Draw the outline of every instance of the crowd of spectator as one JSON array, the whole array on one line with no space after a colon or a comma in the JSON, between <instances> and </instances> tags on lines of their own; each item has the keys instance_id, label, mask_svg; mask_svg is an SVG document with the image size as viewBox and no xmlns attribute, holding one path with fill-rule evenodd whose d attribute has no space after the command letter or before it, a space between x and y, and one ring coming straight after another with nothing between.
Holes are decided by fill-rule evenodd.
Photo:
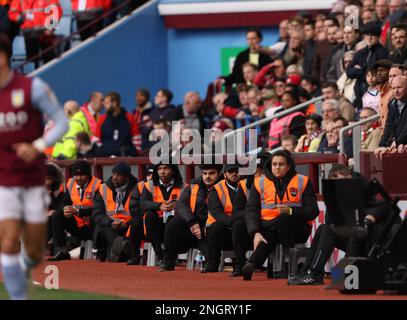
<instances>
[{"instance_id":1,"label":"crowd of spectator","mask_svg":"<svg viewBox=\"0 0 407 320\"><path fill-rule=\"evenodd\" d=\"M262 31L256 27L248 28L245 32L248 48L237 55L232 71L229 75L220 77L208 85L206 97L201 97L198 92L187 92L181 105L172 105L173 93L167 88L159 89L152 99L149 89L141 88L136 91L134 110L128 111L122 106L120 94L116 92L106 93L94 92L80 109L79 102L69 101L65 103L65 112L71 120L70 130L49 154L55 159L70 159L98 156L134 156L146 154L155 142L150 140L150 132L154 129L164 129L169 133L179 129L181 134L195 128L203 137L203 130L213 128L221 131L236 129L261 119L273 117L269 123L256 126L258 133L258 146L267 151L280 147L296 152L339 152L340 129L352 122L379 114L379 119L362 125L361 150L375 151L378 156L386 152L404 152L407 144L407 124L404 120L404 104L406 100L407 52L407 12L405 3L401 0L355 0L335 2L330 12L312 16L305 11L279 23L279 38L274 44L264 45ZM354 140L350 130L344 140L346 156L352 158ZM322 100L307 105L290 113L284 112L321 95ZM179 151L186 143L182 140L175 148ZM173 126L174 121L179 121L177 126Z\"/></svg>"}]
</instances>

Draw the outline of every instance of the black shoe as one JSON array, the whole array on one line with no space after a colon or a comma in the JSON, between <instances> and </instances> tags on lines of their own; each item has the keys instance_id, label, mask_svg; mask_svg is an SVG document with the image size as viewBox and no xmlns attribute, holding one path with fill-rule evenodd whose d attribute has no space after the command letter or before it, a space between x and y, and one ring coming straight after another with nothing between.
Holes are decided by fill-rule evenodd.
<instances>
[{"instance_id":1,"label":"black shoe","mask_svg":"<svg viewBox=\"0 0 407 320\"><path fill-rule=\"evenodd\" d=\"M165 264L163 264L159 267L158 272L162 272L173 271L175 270L175 266L173 265Z\"/></svg>"},{"instance_id":2,"label":"black shoe","mask_svg":"<svg viewBox=\"0 0 407 320\"><path fill-rule=\"evenodd\" d=\"M294 277L288 280L288 285L322 285L324 284L323 275L316 275L310 274L306 274L304 275L300 275L296 277Z\"/></svg>"},{"instance_id":3,"label":"black shoe","mask_svg":"<svg viewBox=\"0 0 407 320\"><path fill-rule=\"evenodd\" d=\"M203 273L214 273L219 271L219 267L213 264L208 264L210 263L206 264L204 268L199 272Z\"/></svg>"},{"instance_id":4,"label":"black shoe","mask_svg":"<svg viewBox=\"0 0 407 320\"><path fill-rule=\"evenodd\" d=\"M99 260L101 262L105 262L107 258L107 248L99 248L97 249L96 260Z\"/></svg>"},{"instance_id":5,"label":"black shoe","mask_svg":"<svg viewBox=\"0 0 407 320\"><path fill-rule=\"evenodd\" d=\"M255 268L253 264L249 262L247 263L246 263L242 270L243 280L250 281L254 272Z\"/></svg>"},{"instance_id":6,"label":"black shoe","mask_svg":"<svg viewBox=\"0 0 407 320\"><path fill-rule=\"evenodd\" d=\"M238 277L243 276L243 270L242 272L243 267L240 265L235 265L235 267L233 271L230 275L230 277Z\"/></svg>"},{"instance_id":7,"label":"black shoe","mask_svg":"<svg viewBox=\"0 0 407 320\"><path fill-rule=\"evenodd\" d=\"M58 261L67 260L71 260L71 257L69 253L65 251L60 251L53 257L47 259L47 261Z\"/></svg>"},{"instance_id":8,"label":"black shoe","mask_svg":"<svg viewBox=\"0 0 407 320\"><path fill-rule=\"evenodd\" d=\"M134 257L128 260L126 264L127 265L140 265L141 260L140 256L135 256L137 257Z\"/></svg>"}]
</instances>

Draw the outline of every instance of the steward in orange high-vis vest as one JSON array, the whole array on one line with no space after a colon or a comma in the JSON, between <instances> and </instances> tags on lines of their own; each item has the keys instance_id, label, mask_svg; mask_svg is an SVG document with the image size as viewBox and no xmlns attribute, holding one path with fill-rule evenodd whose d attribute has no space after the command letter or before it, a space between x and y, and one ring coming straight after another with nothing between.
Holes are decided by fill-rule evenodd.
<instances>
[{"instance_id":1,"label":"steward in orange high-vis vest","mask_svg":"<svg viewBox=\"0 0 407 320\"><path fill-rule=\"evenodd\" d=\"M112 175L105 183L100 185L99 189L94 198L93 217L95 224L95 231L94 238L100 260L105 262L108 247L110 247L110 256L107 258L112 262L120 262L127 261L132 251L131 242L125 237L134 217L137 213L137 201L136 197L137 189L137 180L131 173L130 167L123 162L120 162L112 168Z\"/></svg>"},{"instance_id":2,"label":"steward in orange high-vis vest","mask_svg":"<svg viewBox=\"0 0 407 320\"><path fill-rule=\"evenodd\" d=\"M93 198L101 183L101 180L91 175L91 168L90 164L83 160L78 160L72 166L72 170L73 178L68 179L63 200L61 206L61 210L57 210L52 217L53 244L56 251L56 255L48 260L53 261L70 259L66 241L66 231L79 240L91 240L93 237L93 227L91 224L91 220L93 204Z\"/></svg>"},{"instance_id":3,"label":"steward in orange high-vis vest","mask_svg":"<svg viewBox=\"0 0 407 320\"><path fill-rule=\"evenodd\" d=\"M137 183L136 197L137 209L126 235L129 239L132 245L133 250L130 255L127 265L139 265L141 261L140 253L141 243L145 239L144 230L144 224L143 220L144 212L140 208L141 195L147 183L152 180L152 178L154 167L152 164L147 167L147 174L146 181L141 181Z\"/></svg>"},{"instance_id":4,"label":"steward in orange high-vis vest","mask_svg":"<svg viewBox=\"0 0 407 320\"><path fill-rule=\"evenodd\" d=\"M208 218L206 224L206 230L208 250L208 257L206 266L202 272L217 272L218 270L221 256L221 250L231 250L233 246L232 243L232 214L234 201L238 190L238 185L240 177L238 172L239 168L238 164L226 164L224 168L224 179L217 183L210 191L208 199Z\"/></svg>"},{"instance_id":5,"label":"steward in orange high-vis vest","mask_svg":"<svg viewBox=\"0 0 407 320\"><path fill-rule=\"evenodd\" d=\"M182 193L179 201L175 209L176 216L168 223L165 229L164 242L165 250L164 263L159 270L161 272L175 270L175 262L179 253L185 253L191 248L198 248L204 256L207 254L207 248L205 238L206 229L205 226L207 220L208 214L207 198L210 190L219 180L223 166L220 164L201 164L202 176L196 179L191 180L188 185Z\"/></svg>"},{"instance_id":6,"label":"steward in orange high-vis vest","mask_svg":"<svg viewBox=\"0 0 407 320\"><path fill-rule=\"evenodd\" d=\"M312 221L318 216L319 211L314 190L308 177L296 173L295 164L289 151L276 151L266 163L264 169L264 175L255 178L254 185L251 189L246 208L247 212L245 218L249 235L254 238L253 244L255 249L243 269L243 276L245 280L251 280L254 269L260 267L278 244L282 244L284 249L292 248L297 243L305 243L310 235Z\"/></svg>"},{"instance_id":7,"label":"steward in orange high-vis vest","mask_svg":"<svg viewBox=\"0 0 407 320\"><path fill-rule=\"evenodd\" d=\"M185 186L177 165L159 163L155 166L153 173L152 180L146 183L142 194L140 203L141 209L144 213L144 225L146 238L152 245L159 261L163 259L163 251L161 247L164 240L164 232L166 223L174 214L174 209L177 202L179 201L180 195Z\"/></svg>"},{"instance_id":8,"label":"steward in orange high-vis vest","mask_svg":"<svg viewBox=\"0 0 407 320\"><path fill-rule=\"evenodd\" d=\"M238 190L233 205L233 210L231 219L232 221L232 236L233 248L236 258L233 271L231 274L232 277L242 276L242 270L246 260L246 252L253 249L253 239L249 237L245 220L247 202L255 177L260 176L265 173L263 169L265 162L270 158L271 154L267 152L262 152L257 155L256 162L257 166L255 174L249 176L245 179L239 182Z\"/></svg>"}]
</instances>

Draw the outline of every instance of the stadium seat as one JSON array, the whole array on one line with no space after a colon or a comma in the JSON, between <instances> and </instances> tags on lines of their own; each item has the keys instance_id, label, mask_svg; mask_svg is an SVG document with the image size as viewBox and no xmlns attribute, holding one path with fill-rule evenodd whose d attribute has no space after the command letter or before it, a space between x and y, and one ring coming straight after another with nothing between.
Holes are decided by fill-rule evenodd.
<instances>
[{"instance_id":1,"label":"stadium seat","mask_svg":"<svg viewBox=\"0 0 407 320\"><path fill-rule=\"evenodd\" d=\"M223 272L225 261L225 259L230 258L234 258L235 256L234 251L230 250L222 250L221 253L221 257L219 267L219 272Z\"/></svg>"},{"instance_id":2,"label":"stadium seat","mask_svg":"<svg viewBox=\"0 0 407 320\"><path fill-rule=\"evenodd\" d=\"M306 255L308 250L303 243L299 243L289 250L285 250L281 244L277 245L275 249L270 255L268 259L269 263L267 265L267 278L283 278L285 279L297 273L300 266L305 260Z\"/></svg>"}]
</instances>

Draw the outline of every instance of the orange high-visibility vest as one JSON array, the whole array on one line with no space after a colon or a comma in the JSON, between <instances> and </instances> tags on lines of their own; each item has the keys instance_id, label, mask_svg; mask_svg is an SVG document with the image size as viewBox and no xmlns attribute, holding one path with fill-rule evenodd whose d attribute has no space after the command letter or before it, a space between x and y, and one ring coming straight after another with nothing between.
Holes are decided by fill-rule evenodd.
<instances>
[{"instance_id":1,"label":"orange high-visibility vest","mask_svg":"<svg viewBox=\"0 0 407 320\"><path fill-rule=\"evenodd\" d=\"M71 199L72 203L76 208L81 209L87 209L92 208L93 204L93 198L96 191L99 187L101 183L100 179L92 177L87 186L84 192L83 200L81 200L78 188L77 189L77 184L73 178L68 179L66 187ZM90 217L81 217L74 215L76 221L79 228L90 225Z\"/></svg>"},{"instance_id":2,"label":"orange high-visibility vest","mask_svg":"<svg viewBox=\"0 0 407 320\"><path fill-rule=\"evenodd\" d=\"M137 183L137 188L140 195L141 195L145 185L145 182L143 181L141 181Z\"/></svg>"},{"instance_id":3,"label":"orange high-visibility vest","mask_svg":"<svg viewBox=\"0 0 407 320\"><path fill-rule=\"evenodd\" d=\"M62 9L58 0L33 0L29 1L25 0L12 0L9 11L9 16L10 20L17 22L21 16L24 16L24 22L21 26L21 30L40 30L38 31L46 30L46 22L50 20L51 13L50 8L55 8L56 10L55 14L58 22L62 15Z\"/></svg>"},{"instance_id":4,"label":"orange high-visibility vest","mask_svg":"<svg viewBox=\"0 0 407 320\"><path fill-rule=\"evenodd\" d=\"M130 203L131 195L127 197L126 203L123 205L124 211L118 212L116 212L116 203L114 198L113 197L113 191L109 188L108 188L106 184L101 184L99 188L99 191L101 195L105 205L106 213L111 219L117 218L121 220L126 223L130 221L132 217L131 218L130 207ZM134 191L133 189L132 192Z\"/></svg>"},{"instance_id":5,"label":"orange high-visibility vest","mask_svg":"<svg viewBox=\"0 0 407 320\"><path fill-rule=\"evenodd\" d=\"M159 186L155 186L153 180L150 180L144 184L144 187L151 193L153 198L153 202L155 202L162 203L167 201L168 200L174 200L178 201L180 197L180 195L184 188L184 184L181 188L173 186L169 199L165 200L162 194L161 190ZM163 212L159 210L157 210L158 216L161 217L163 216Z\"/></svg>"},{"instance_id":6,"label":"orange high-visibility vest","mask_svg":"<svg viewBox=\"0 0 407 320\"><path fill-rule=\"evenodd\" d=\"M197 184L191 184L190 186L191 190L190 201L190 207L193 214L194 212L196 207L197 201L197 196L199 189L199 185Z\"/></svg>"},{"instance_id":7,"label":"orange high-visibility vest","mask_svg":"<svg viewBox=\"0 0 407 320\"><path fill-rule=\"evenodd\" d=\"M229 216L231 216L232 215L233 207L229 194L227 184L226 185L226 180L222 180L215 185L214 188L217 193L219 198L222 203L224 209L224 213ZM212 215L210 211L208 213L208 218L205 226L209 226L215 222L216 220Z\"/></svg>"},{"instance_id":8,"label":"orange high-visibility vest","mask_svg":"<svg viewBox=\"0 0 407 320\"><path fill-rule=\"evenodd\" d=\"M249 195L250 189L247 188L247 179L246 179L239 181L239 184L243 192L246 197L247 200Z\"/></svg>"},{"instance_id":9,"label":"orange high-visibility vest","mask_svg":"<svg viewBox=\"0 0 407 320\"><path fill-rule=\"evenodd\" d=\"M280 199L278 195L273 181L268 178L264 175L255 178L254 185L261 198L261 220L272 220L278 217L280 214L279 210L277 206L282 204L291 207L302 207L302 196L308 181L308 177L302 175L296 174L291 180L288 185L285 193L283 199ZM307 222L312 224L312 221Z\"/></svg>"}]
</instances>

